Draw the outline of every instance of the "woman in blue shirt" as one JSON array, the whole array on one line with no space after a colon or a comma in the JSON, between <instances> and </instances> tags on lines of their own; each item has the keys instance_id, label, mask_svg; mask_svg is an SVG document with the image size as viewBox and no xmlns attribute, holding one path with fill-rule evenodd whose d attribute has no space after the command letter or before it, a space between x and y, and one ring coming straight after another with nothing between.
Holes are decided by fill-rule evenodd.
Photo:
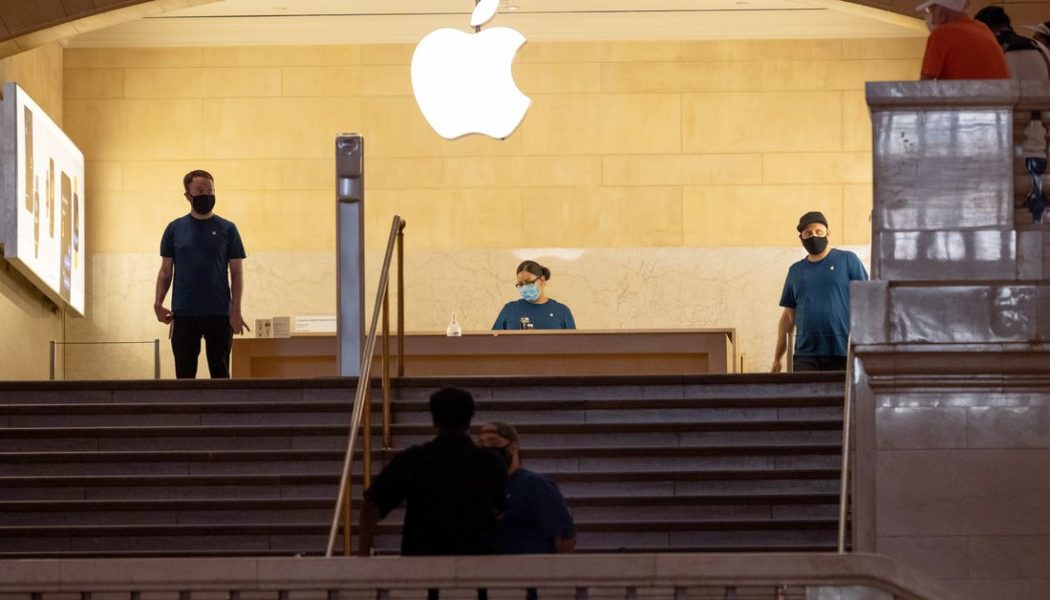
<instances>
[{"instance_id":1,"label":"woman in blue shirt","mask_svg":"<svg viewBox=\"0 0 1050 600\"><path fill-rule=\"evenodd\" d=\"M545 293L545 286L551 275L550 270L531 260L527 260L518 265L516 286L522 299L507 303L501 311L492 327L493 330L523 329L576 329L575 323L571 312L567 306L547 297Z\"/></svg>"}]
</instances>

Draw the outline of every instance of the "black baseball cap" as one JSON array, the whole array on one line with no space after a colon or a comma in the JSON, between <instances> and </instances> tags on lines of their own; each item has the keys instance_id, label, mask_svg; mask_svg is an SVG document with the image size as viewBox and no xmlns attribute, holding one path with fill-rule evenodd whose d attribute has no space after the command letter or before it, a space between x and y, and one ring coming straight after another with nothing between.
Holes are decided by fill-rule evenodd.
<instances>
[{"instance_id":1,"label":"black baseball cap","mask_svg":"<svg viewBox=\"0 0 1050 600\"><path fill-rule=\"evenodd\" d=\"M1011 22L1009 17L1005 10L1000 6L987 6L976 13L974 19L984 23L990 27L998 27L1002 26L1007 27L1011 27Z\"/></svg>"},{"instance_id":2,"label":"black baseball cap","mask_svg":"<svg viewBox=\"0 0 1050 600\"><path fill-rule=\"evenodd\" d=\"M827 227L828 227L828 222L822 213L817 211L812 211L804 214L800 219L797 227L797 231L800 232L810 224L815 223L820 223Z\"/></svg>"}]
</instances>

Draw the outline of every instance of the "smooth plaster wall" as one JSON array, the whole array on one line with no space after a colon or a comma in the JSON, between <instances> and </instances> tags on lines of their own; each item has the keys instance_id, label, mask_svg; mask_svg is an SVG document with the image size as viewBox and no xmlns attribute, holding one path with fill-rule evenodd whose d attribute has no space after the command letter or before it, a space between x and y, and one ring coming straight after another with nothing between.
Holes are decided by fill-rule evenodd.
<instances>
[{"instance_id":1,"label":"smooth plaster wall","mask_svg":"<svg viewBox=\"0 0 1050 600\"><path fill-rule=\"evenodd\" d=\"M407 218L407 322L409 330L443 330L453 309L467 330L487 329L502 303L514 298L513 269L522 258L535 257L553 267L550 295L571 305L581 328L736 327L751 369L766 370L771 359L781 286L787 266L803 256L793 227L801 213L818 208L829 217L834 244L865 249L870 240L871 178L870 125L862 88L867 80L915 79L923 49L923 39L618 43L538 43L525 45L515 66L515 80L534 102L522 126L504 142L475 137L445 142L427 127L413 101L408 72L410 45L373 46L66 50L64 93L66 129L87 157L88 318L70 321L66 332L75 340L147 340L167 335L150 310L160 234L167 222L187 212L180 177L191 168L207 168L217 177L218 213L238 223L248 251L245 317L334 312L333 135L358 131L366 137L366 212L369 264L377 265L393 213ZM129 346L124 359L92 352L70 361L84 364L69 376L113 377L150 375L149 357ZM164 342L164 376L171 376L171 354ZM376 277L374 265L367 269L371 300Z\"/></svg>"},{"instance_id":2,"label":"smooth plaster wall","mask_svg":"<svg viewBox=\"0 0 1050 600\"><path fill-rule=\"evenodd\" d=\"M0 380L17 379L46 379L49 375L49 340L63 341L62 312L35 287L2 258L0 252ZM63 50L58 44L52 44L0 60L0 82L15 81L61 126L63 118ZM61 374L61 363L57 370Z\"/></svg>"}]
</instances>

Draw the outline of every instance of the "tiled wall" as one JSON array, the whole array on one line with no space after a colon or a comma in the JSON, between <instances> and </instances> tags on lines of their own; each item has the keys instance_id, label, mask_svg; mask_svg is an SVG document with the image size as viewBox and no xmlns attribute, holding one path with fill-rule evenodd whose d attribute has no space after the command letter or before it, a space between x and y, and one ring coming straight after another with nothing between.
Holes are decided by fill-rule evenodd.
<instances>
[{"instance_id":1,"label":"tiled wall","mask_svg":"<svg viewBox=\"0 0 1050 600\"><path fill-rule=\"evenodd\" d=\"M88 317L68 330L75 339L114 335L100 315L120 314L121 337L152 339L158 332L149 306L160 234L168 221L186 212L180 177L191 168L207 168L217 176L218 213L237 221L249 252L249 268L273 271L252 258L324 256L334 250L332 141L337 132L357 131L366 135L367 245L376 254L386 238L391 214L407 218L411 261L431 266L415 275L407 315L411 330L444 328L447 306L485 304L467 329L486 329L500 303L511 299L513 269L520 256L544 255L529 249L558 249L564 257L586 250L589 261L564 261L552 282L552 296L574 299L578 323L608 329L644 325L623 315L649 314L644 327L737 326L754 369L769 365L782 274L801 254L793 226L802 212L819 208L829 217L834 244L867 246L871 200L870 126L862 91L865 80L916 78L923 39L526 44L515 67L515 80L534 102L522 126L504 142L475 137L448 142L428 129L413 101L408 73L411 45L378 46L66 50L65 127L87 156L87 247L95 265L106 264L88 283ZM626 265L660 265L669 249L696 258L679 278L653 277L645 294L635 292ZM260 317L287 312L282 296L295 285L254 289L249 269L247 305ZM308 260L294 273L276 272L275 279L316 280L331 268ZM708 301L715 307L690 322L679 317ZM618 310L599 309L599 293L616 295ZM702 286L683 298L681 277L691 277ZM652 306L652 299L679 298L679 306ZM749 273L762 273L762 282L739 283ZM120 307L134 285L136 304ZM131 282L110 272L143 273ZM449 271L475 273L450 282ZM332 297L315 310L335 310ZM706 266L715 255L729 265ZM600 293L590 280L603 279Z\"/></svg>"}]
</instances>

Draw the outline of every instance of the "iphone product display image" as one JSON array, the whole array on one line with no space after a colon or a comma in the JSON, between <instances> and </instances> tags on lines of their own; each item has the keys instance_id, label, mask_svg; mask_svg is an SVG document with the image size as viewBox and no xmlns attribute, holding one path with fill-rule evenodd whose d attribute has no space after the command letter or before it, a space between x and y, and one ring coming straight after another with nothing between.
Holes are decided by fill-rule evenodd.
<instances>
[{"instance_id":1,"label":"iphone product display image","mask_svg":"<svg viewBox=\"0 0 1050 600\"><path fill-rule=\"evenodd\" d=\"M72 198L71 180L64 170L61 174L61 190L60 239L59 265L60 269L60 294L63 300L69 301L71 285L72 251L72 225L71 221L72 213L70 205Z\"/></svg>"}]
</instances>

